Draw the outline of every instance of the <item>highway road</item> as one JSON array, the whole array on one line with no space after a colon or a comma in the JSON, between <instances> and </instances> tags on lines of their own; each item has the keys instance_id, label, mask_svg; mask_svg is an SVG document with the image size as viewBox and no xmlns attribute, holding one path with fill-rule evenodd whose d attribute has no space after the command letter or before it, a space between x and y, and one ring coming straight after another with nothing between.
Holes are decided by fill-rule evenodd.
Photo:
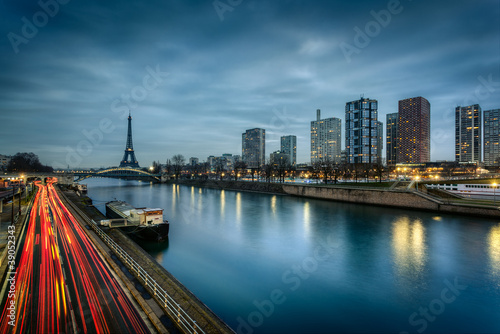
<instances>
[{"instance_id":1,"label":"highway road","mask_svg":"<svg viewBox=\"0 0 500 334\"><path fill-rule=\"evenodd\" d=\"M38 190L29 217L29 223L24 234L21 238L22 250L18 251L16 262L14 293L6 294L0 324L0 333L150 333L147 326L82 228L60 199L54 187L55 179L44 185L37 181ZM8 308L15 304L15 313Z\"/></svg>"}]
</instances>

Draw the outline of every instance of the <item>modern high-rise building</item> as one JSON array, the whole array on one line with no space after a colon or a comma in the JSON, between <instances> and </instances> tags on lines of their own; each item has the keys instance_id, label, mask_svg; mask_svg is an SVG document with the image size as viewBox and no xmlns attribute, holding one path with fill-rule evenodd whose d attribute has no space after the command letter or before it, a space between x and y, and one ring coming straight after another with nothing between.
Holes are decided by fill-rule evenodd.
<instances>
[{"instance_id":1,"label":"modern high-rise building","mask_svg":"<svg viewBox=\"0 0 500 334\"><path fill-rule=\"evenodd\" d=\"M482 141L481 130L481 107L477 104L463 107L460 106L456 107L455 114L456 118L455 123L455 153L457 162L481 162L481 145Z\"/></svg>"},{"instance_id":2,"label":"modern high-rise building","mask_svg":"<svg viewBox=\"0 0 500 334\"><path fill-rule=\"evenodd\" d=\"M377 126L377 162L378 164L382 164L382 160L383 142L383 124L380 120L376 122Z\"/></svg>"},{"instance_id":3,"label":"modern high-rise building","mask_svg":"<svg viewBox=\"0 0 500 334\"><path fill-rule=\"evenodd\" d=\"M484 111L484 129L483 127L484 135L484 162L486 166L491 166L498 165L500 161L497 160L500 158L500 109L493 109Z\"/></svg>"},{"instance_id":4,"label":"modern high-rise building","mask_svg":"<svg viewBox=\"0 0 500 334\"><path fill-rule=\"evenodd\" d=\"M398 118L398 152L397 163L422 163L430 161L430 104L428 100L422 97L416 97L401 100L399 101Z\"/></svg>"},{"instance_id":5,"label":"modern high-rise building","mask_svg":"<svg viewBox=\"0 0 500 334\"><path fill-rule=\"evenodd\" d=\"M265 164L265 129L256 128L247 130L242 135L242 160L246 163L248 168L259 168Z\"/></svg>"},{"instance_id":6,"label":"modern high-rise building","mask_svg":"<svg viewBox=\"0 0 500 334\"><path fill-rule=\"evenodd\" d=\"M292 167L296 167L296 163L297 141L297 137L293 135L290 135L286 136L282 136L281 139L281 147L280 151L285 154L289 155L289 162Z\"/></svg>"},{"instance_id":7,"label":"modern high-rise building","mask_svg":"<svg viewBox=\"0 0 500 334\"><path fill-rule=\"evenodd\" d=\"M398 132L398 119L399 121L398 113L391 113L386 115L386 165L395 165L397 162Z\"/></svg>"},{"instance_id":8,"label":"modern high-rise building","mask_svg":"<svg viewBox=\"0 0 500 334\"><path fill-rule=\"evenodd\" d=\"M379 155L378 150L378 128L377 124L378 110L378 100L366 99L362 97L362 99L346 103L345 114L346 112L346 145L347 163L377 163Z\"/></svg>"},{"instance_id":9,"label":"modern high-rise building","mask_svg":"<svg viewBox=\"0 0 500 334\"><path fill-rule=\"evenodd\" d=\"M321 160L326 159L336 163L340 163L341 157L341 120L333 117L331 118L321 119L321 113L319 109L317 111L317 120L311 122L311 164Z\"/></svg>"}]
</instances>

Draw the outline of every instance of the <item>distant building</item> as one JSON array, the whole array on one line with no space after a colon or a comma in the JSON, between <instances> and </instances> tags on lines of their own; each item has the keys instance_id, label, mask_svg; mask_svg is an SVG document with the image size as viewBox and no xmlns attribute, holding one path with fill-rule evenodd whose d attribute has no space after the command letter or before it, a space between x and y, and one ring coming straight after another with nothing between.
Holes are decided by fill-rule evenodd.
<instances>
[{"instance_id":1,"label":"distant building","mask_svg":"<svg viewBox=\"0 0 500 334\"><path fill-rule=\"evenodd\" d=\"M386 115L386 161L387 165L395 165L397 162L398 132L398 119L399 121L398 113L391 113Z\"/></svg>"},{"instance_id":2,"label":"distant building","mask_svg":"<svg viewBox=\"0 0 500 334\"><path fill-rule=\"evenodd\" d=\"M422 163L430 161L430 104L428 100L422 97L403 99L399 101L398 118L398 153L397 163Z\"/></svg>"},{"instance_id":3,"label":"distant building","mask_svg":"<svg viewBox=\"0 0 500 334\"><path fill-rule=\"evenodd\" d=\"M337 118L331 118L321 119L321 113L319 108L317 111L317 120L311 122L311 162L312 164L323 159L327 159L340 164L341 156L341 120Z\"/></svg>"},{"instance_id":4,"label":"distant building","mask_svg":"<svg viewBox=\"0 0 500 334\"><path fill-rule=\"evenodd\" d=\"M486 166L491 166L498 165L500 161L498 161L500 157L500 109L485 110L484 113L484 162Z\"/></svg>"},{"instance_id":5,"label":"distant building","mask_svg":"<svg viewBox=\"0 0 500 334\"><path fill-rule=\"evenodd\" d=\"M248 168L259 168L264 165L265 161L265 129L255 128L253 129L246 130L246 132L242 134L242 160L246 163Z\"/></svg>"},{"instance_id":6,"label":"distant building","mask_svg":"<svg viewBox=\"0 0 500 334\"><path fill-rule=\"evenodd\" d=\"M344 165L345 164L347 163L347 157L346 150L341 150L341 159L340 164Z\"/></svg>"},{"instance_id":7,"label":"distant building","mask_svg":"<svg viewBox=\"0 0 500 334\"><path fill-rule=\"evenodd\" d=\"M347 102L345 110L346 118L346 147L347 163L376 163L379 157L378 146L379 141L378 136L377 118L378 116L378 100L366 99L363 97L359 100Z\"/></svg>"},{"instance_id":8,"label":"distant building","mask_svg":"<svg viewBox=\"0 0 500 334\"><path fill-rule=\"evenodd\" d=\"M280 165L280 162L285 162L286 166L290 164L289 158L289 154L286 153L281 151L276 151L270 154L270 163L273 165Z\"/></svg>"},{"instance_id":9,"label":"distant building","mask_svg":"<svg viewBox=\"0 0 500 334\"><path fill-rule=\"evenodd\" d=\"M481 107L477 104L463 107L460 106L456 107L455 114L456 117L455 122L455 154L457 162L481 162L481 145L482 141L481 130Z\"/></svg>"},{"instance_id":10,"label":"distant building","mask_svg":"<svg viewBox=\"0 0 500 334\"><path fill-rule=\"evenodd\" d=\"M198 164L199 163L199 159L195 157L191 157L189 160L189 164L190 166L194 166Z\"/></svg>"},{"instance_id":11,"label":"distant building","mask_svg":"<svg viewBox=\"0 0 500 334\"><path fill-rule=\"evenodd\" d=\"M0 170L6 170L8 165L9 164L12 157L13 156L0 155Z\"/></svg>"},{"instance_id":12,"label":"distant building","mask_svg":"<svg viewBox=\"0 0 500 334\"><path fill-rule=\"evenodd\" d=\"M383 142L383 124L380 120L376 122L377 126L377 162L378 164L382 164L382 160Z\"/></svg>"},{"instance_id":13,"label":"distant building","mask_svg":"<svg viewBox=\"0 0 500 334\"><path fill-rule=\"evenodd\" d=\"M281 139L281 152L288 155L289 157L289 162L292 167L296 166L297 144L297 137L293 135L290 135L286 136L282 136Z\"/></svg>"}]
</instances>

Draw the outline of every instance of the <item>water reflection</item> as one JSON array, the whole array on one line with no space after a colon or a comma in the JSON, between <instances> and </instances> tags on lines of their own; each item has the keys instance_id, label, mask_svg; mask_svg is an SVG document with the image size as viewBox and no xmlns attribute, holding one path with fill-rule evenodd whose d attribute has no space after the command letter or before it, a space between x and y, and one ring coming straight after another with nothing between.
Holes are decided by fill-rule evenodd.
<instances>
[{"instance_id":1,"label":"water reflection","mask_svg":"<svg viewBox=\"0 0 500 334\"><path fill-rule=\"evenodd\" d=\"M225 191L223 190L221 190L220 197L220 214L222 219L224 218L225 214L225 204L226 200L225 195Z\"/></svg>"},{"instance_id":2,"label":"water reflection","mask_svg":"<svg viewBox=\"0 0 500 334\"><path fill-rule=\"evenodd\" d=\"M276 216L276 195L274 195L273 197L272 195L271 202L271 209L273 216Z\"/></svg>"},{"instance_id":3,"label":"water reflection","mask_svg":"<svg viewBox=\"0 0 500 334\"><path fill-rule=\"evenodd\" d=\"M418 280L422 279L423 270L425 269L427 254L426 256L425 231L424 224L418 219L411 221L407 216L403 216L394 222L392 227L393 231L392 241L394 262L397 272L398 278L411 281L415 284Z\"/></svg>"},{"instance_id":4,"label":"water reflection","mask_svg":"<svg viewBox=\"0 0 500 334\"><path fill-rule=\"evenodd\" d=\"M310 233L310 218L311 220L310 206L309 201L306 201L304 204L303 209L303 213L304 231L306 235L309 235Z\"/></svg>"},{"instance_id":5,"label":"water reflection","mask_svg":"<svg viewBox=\"0 0 500 334\"><path fill-rule=\"evenodd\" d=\"M492 276L497 278L500 277L500 225L492 227L488 238L489 250L490 263L492 271Z\"/></svg>"},{"instance_id":6,"label":"water reflection","mask_svg":"<svg viewBox=\"0 0 500 334\"><path fill-rule=\"evenodd\" d=\"M242 206L241 199L241 193L237 192L239 193L236 193L236 220L237 224L240 224L241 222L241 204Z\"/></svg>"}]
</instances>

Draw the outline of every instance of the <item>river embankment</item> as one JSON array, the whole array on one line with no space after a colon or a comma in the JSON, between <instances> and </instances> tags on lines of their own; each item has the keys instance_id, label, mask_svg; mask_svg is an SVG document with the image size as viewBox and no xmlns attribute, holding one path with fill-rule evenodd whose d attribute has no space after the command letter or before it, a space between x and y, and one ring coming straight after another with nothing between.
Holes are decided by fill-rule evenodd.
<instances>
[{"instance_id":1,"label":"river embankment","mask_svg":"<svg viewBox=\"0 0 500 334\"><path fill-rule=\"evenodd\" d=\"M433 212L466 215L491 218L500 218L500 211L497 205L479 204L465 201L455 202L419 191L402 189L378 188L371 188L355 186L316 185L286 184L259 182L237 181L203 180L177 180L169 183L224 190L246 191L287 195L361 204L416 210L421 210Z\"/></svg>"}]
</instances>

